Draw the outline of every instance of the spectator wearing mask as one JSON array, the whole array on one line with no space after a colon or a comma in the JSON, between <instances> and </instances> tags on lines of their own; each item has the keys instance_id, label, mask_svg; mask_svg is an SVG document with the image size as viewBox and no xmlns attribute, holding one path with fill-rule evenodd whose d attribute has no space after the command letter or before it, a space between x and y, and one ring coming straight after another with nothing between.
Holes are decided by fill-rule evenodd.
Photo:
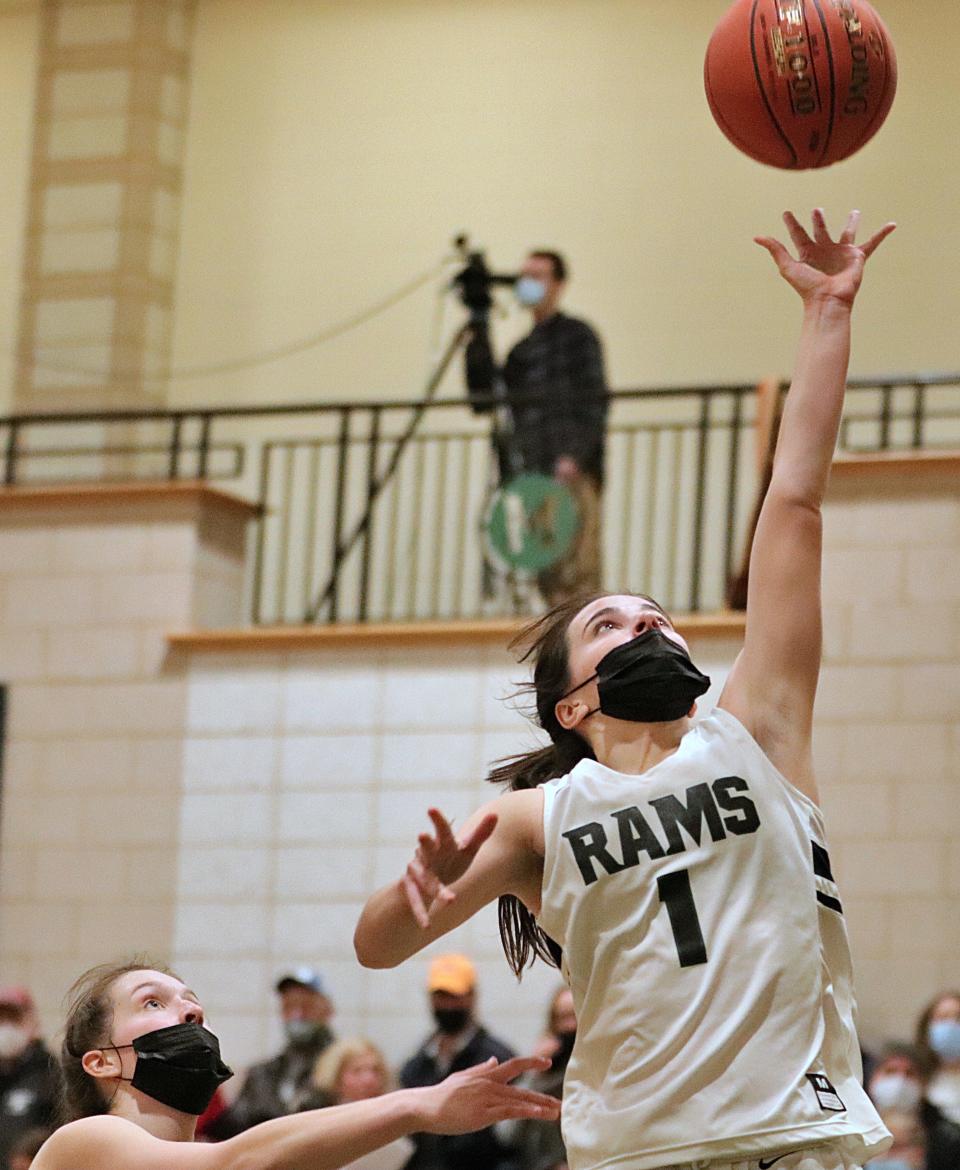
<instances>
[{"instance_id":1,"label":"spectator wearing mask","mask_svg":"<svg viewBox=\"0 0 960 1170\"><path fill-rule=\"evenodd\" d=\"M924 1099L924 1064L917 1046L900 1043L890 1043L882 1050L867 1081L867 1091L891 1132L904 1132L905 1119L912 1118L921 1125L925 1155L921 1165L927 1170L956 1170L960 1165L960 1130ZM891 1162L892 1170L898 1170L903 1160ZM884 1158L900 1158L889 1150Z\"/></svg>"},{"instance_id":2,"label":"spectator wearing mask","mask_svg":"<svg viewBox=\"0 0 960 1170\"><path fill-rule=\"evenodd\" d=\"M59 1078L56 1060L40 1038L39 1024L33 997L26 987L19 986L0 987L0 1167L7 1168L13 1145L30 1130L53 1125L59 1095Z\"/></svg>"},{"instance_id":3,"label":"spectator wearing mask","mask_svg":"<svg viewBox=\"0 0 960 1170\"><path fill-rule=\"evenodd\" d=\"M434 1085L448 1075L494 1057L502 1063L515 1055L508 1046L490 1034L476 1019L476 972L473 963L463 955L443 955L430 964L427 988L436 1029L400 1070L400 1083L406 1088ZM407 1170L516 1170L515 1151L496 1136L493 1126L470 1134L449 1136L413 1134L416 1148Z\"/></svg>"},{"instance_id":4,"label":"spectator wearing mask","mask_svg":"<svg viewBox=\"0 0 960 1170\"><path fill-rule=\"evenodd\" d=\"M960 991L939 994L926 1008L918 1021L917 1044L929 1070L926 1095L929 1102L937 1107L947 1119L960 1127Z\"/></svg>"},{"instance_id":5,"label":"spectator wearing mask","mask_svg":"<svg viewBox=\"0 0 960 1170\"><path fill-rule=\"evenodd\" d=\"M334 1038L328 1024L333 1014L333 1005L322 976L314 968L298 967L283 975L276 984L282 1023L287 1043L282 1052L268 1060L251 1066L236 1100L204 1129L204 1135L214 1140L223 1140L265 1121L300 1111L312 1090L311 1078L318 1057Z\"/></svg>"},{"instance_id":6,"label":"spectator wearing mask","mask_svg":"<svg viewBox=\"0 0 960 1170\"><path fill-rule=\"evenodd\" d=\"M918 1117L912 1113L887 1112L882 1114L885 1123L893 1136L893 1144L881 1155L868 1161L865 1165L865 1170L926 1170L925 1136L922 1125Z\"/></svg>"},{"instance_id":7,"label":"spectator wearing mask","mask_svg":"<svg viewBox=\"0 0 960 1170\"><path fill-rule=\"evenodd\" d=\"M382 1095L394 1087L383 1053L369 1041L361 1038L336 1041L326 1048L317 1060L311 1080L313 1094L304 1105L311 1108L345 1104L371 1099ZM414 1144L409 1137L404 1136L348 1165L344 1170L401 1170L414 1152Z\"/></svg>"},{"instance_id":8,"label":"spectator wearing mask","mask_svg":"<svg viewBox=\"0 0 960 1170\"><path fill-rule=\"evenodd\" d=\"M562 311L561 304L569 275L566 260L558 251L538 249L530 252L522 263L516 289L518 302L531 313L532 330L512 347L500 372L512 421L512 435L498 442L501 479L526 471L548 476L567 486L576 501L580 519L579 533L564 559L539 573L538 588L549 605L601 586L601 534L600 519L608 397L601 340L591 325ZM468 388L487 396L496 383L497 373L486 332L475 334L467 351Z\"/></svg>"}]
</instances>

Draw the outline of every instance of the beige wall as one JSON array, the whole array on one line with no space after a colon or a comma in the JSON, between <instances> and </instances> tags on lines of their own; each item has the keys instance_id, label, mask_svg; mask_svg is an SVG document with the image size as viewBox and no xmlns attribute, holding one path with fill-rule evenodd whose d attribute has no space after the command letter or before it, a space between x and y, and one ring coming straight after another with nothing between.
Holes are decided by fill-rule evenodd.
<instances>
[{"instance_id":1,"label":"beige wall","mask_svg":"<svg viewBox=\"0 0 960 1170\"><path fill-rule=\"evenodd\" d=\"M0 170L0 415L10 411L13 397L22 261L27 214L35 92L35 77L39 28L39 10L31 4L0 7L0 149L3 155Z\"/></svg>"},{"instance_id":2,"label":"beige wall","mask_svg":"<svg viewBox=\"0 0 960 1170\"><path fill-rule=\"evenodd\" d=\"M177 367L261 351L302 338L365 307L441 258L453 233L469 230L499 268L513 267L529 244L557 244L568 251L575 270L568 303L602 327L617 385L737 379L790 371L794 306L751 236L779 230L781 209L824 205L834 223L852 206L862 207L868 228L895 217L902 227L878 260L859 310L853 373L957 368L954 322L960 314L960 285L954 269L960 235L952 205L960 146L954 128L960 90L953 65L960 48L960 8L951 0L926 0L919 20L915 0L886 0L880 6L899 50L901 90L884 130L857 157L821 172L791 173L765 168L739 155L713 125L703 95L701 57L724 0L353 0L203 0L195 40L174 356ZM426 288L379 320L311 352L246 373L176 383L176 401L416 395L426 368L436 297ZM513 318L497 330L504 342L521 323Z\"/></svg>"},{"instance_id":3,"label":"beige wall","mask_svg":"<svg viewBox=\"0 0 960 1170\"><path fill-rule=\"evenodd\" d=\"M595 320L606 338L612 378L619 385L750 378L790 369L792 305L750 237L778 229L780 209L822 203L834 219L859 204L870 226L891 215L902 223L862 298L853 373L955 369L960 286L953 268L960 232L951 208L960 145L953 130L960 89L952 66L960 48L960 9L950 0L925 0L922 20L912 0L887 0L881 5L900 59L900 91L886 127L856 158L823 171L797 174L764 168L739 155L712 124L701 89L702 52L724 0L540 0L200 0L194 48L173 359L178 368L254 354L302 339L363 309L441 260L454 233L469 230L499 268L512 268L530 243L565 247L575 267L568 305ZM438 297L432 285L361 329L312 351L242 373L178 380L169 391L176 403L417 394L429 363ZM0 6L3 170L0 191L0 409L10 397L34 98L37 5ZM502 345L524 324L516 312L497 327ZM452 304L447 326L461 316Z\"/></svg>"},{"instance_id":4,"label":"beige wall","mask_svg":"<svg viewBox=\"0 0 960 1170\"><path fill-rule=\"evenodd\" d=\"M317 963L332 981L341 1033L368 1032L397 1060L426 1028L420 959L394 972L365 972L355 965L350 939L362 901L372 889L400 873L428 804L437 802L459 822L491 792L480 778L491 760L534 743L531 730L502 699L522 674L499 647L377 646L163 655L163 629L236 621L240 594L238 544L225 548L214 527L180 511L159 514L136 512L0 517L0 677L11 686L0 860L0 980L26 980L36 988L49 1029L59 1022L61 997L74 974L92 962L145 945L171 957L202 997L232 1059L241 1065L279 1043L270 982L291 960ZM864 1036L869 1043L909 1033L919 1008L939 987L956 984L960 952L960 806L955 797L960 761L960 489L956 476L939 469L871 480L836 478L826 513L826 646L816 723L816 756L830 843L853 943ZM492 909L442 944L468 949L481 963L484 1015L519 1045L532 1043L555 975L541 969L518 990L500 955ZM702 708L708 710L738 649L733 641L702 639L691 650L715 683Z\"/></svg>"}]
</instances>

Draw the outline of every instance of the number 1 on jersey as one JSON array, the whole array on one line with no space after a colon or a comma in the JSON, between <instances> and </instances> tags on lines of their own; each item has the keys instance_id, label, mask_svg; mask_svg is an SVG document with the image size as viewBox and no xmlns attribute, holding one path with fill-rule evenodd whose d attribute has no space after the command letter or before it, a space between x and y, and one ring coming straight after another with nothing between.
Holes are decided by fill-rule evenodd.
<instances>
[{"instance_id":1,"label":"number 1 on jersey","mask_svg":"<svg viewBox=\"0 0 960 1170\"><path fill-rule=\"evenodd\" d=\"M706 963L708 958L690 883L689 872L685 869L660 876L657 881L658 893L661 901L666 907L677 950L680 966L687 967Z\"/></svg>"}]
</instances>

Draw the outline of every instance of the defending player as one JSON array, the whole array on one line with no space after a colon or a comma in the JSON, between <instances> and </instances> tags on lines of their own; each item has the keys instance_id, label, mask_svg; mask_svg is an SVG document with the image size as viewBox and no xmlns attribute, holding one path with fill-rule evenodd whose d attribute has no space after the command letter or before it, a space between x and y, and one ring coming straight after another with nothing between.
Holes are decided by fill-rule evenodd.
<instances>
[{"instance_id":1,"label":"defending player","mask_svg":"<svg viewBox=\"0 0 960 1170\"><path fill-rule=\"evenodd\" d=\"M518 974L532 953L558 956L575 999L579 1028L564 1090L563 1131L572 1170L634 1170L681 1165L830 1170L854 1166L886 1147L889 1136L860 1086L847 936L823 832L811 757L812 714L821 656L821 508L836 440L848 366L851 312L866 261L893 228L889 223L861 246L854 243L860 213L852 212L837 242L831 239L820 211L814 211L812 238L789 212L784 218L799 258L771 238L758 239L804 304L795 376L785 406L771 482L764 502L751 555L745 642L713 714L693 725L695 702L709 684L689 660L686 645L656 602L633 595L602 596L553 610L531 630L537 712L552 745L499 768L491 775L515 789L474 814L458 840L437 809L404 876L369 899L355 934L358 958L368 966L394 966L498 897L505 950Z\"/></svg>"},{"instance_id":2,"label":"defending player","mask_svg":"<svg viewBox=\"0 0 960 1170\"><path fill-rule=\"evenodd\" d=\"M497 1066L493 1061L459 1073L430 1088L402 1090L366 1101L305 1112L265 1122L219 1144L193 1144L196 1121L231 1070L221 1062L217 1038L203 1026L203 1011L193 992L169 971L141 967L134 963L93 969L78 981L65 1029L62 1056L66 1100L75 1119L55 1132L32 1162L35 1170L271 1170L335 1170L410 1132L462 1133L511 1118L556 1119L558 1105L551 1098L507 1083L526 1069L546 1067L549 1062L536 1058L518 1058Z\"/></svg>"}]
</instances>

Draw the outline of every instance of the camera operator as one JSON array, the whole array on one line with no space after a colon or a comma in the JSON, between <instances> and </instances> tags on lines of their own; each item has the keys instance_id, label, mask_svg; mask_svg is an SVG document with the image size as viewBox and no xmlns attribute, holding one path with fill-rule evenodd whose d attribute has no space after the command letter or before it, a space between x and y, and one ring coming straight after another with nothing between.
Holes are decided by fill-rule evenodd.
<instances>
[{"instance_id":1,"label":"camera operator","mask_svg":"<svg viewBox=\"0 0 960 1170\"><path fill-rule=\"evenodd\" d=\"M534 472L551 476L568 487L576 500L580 519L579 532L567 556L538 575L538 585L545 600L552 605L575 594L601 588L600 512L607 404L602 345L590 324L562 312L559 306L568 275L565 259L556 251L538 250L528 253L515 286L516 298L531 312L533 327L510 351L503 367L498 372L490 346L485 314L474 316L472 335L466 351L467 386L478 412L492 408L482 397L494 391L499 373L512 420L512 430L496 437L501 480L519 472Z\"/></svg>"}]
</instances>

